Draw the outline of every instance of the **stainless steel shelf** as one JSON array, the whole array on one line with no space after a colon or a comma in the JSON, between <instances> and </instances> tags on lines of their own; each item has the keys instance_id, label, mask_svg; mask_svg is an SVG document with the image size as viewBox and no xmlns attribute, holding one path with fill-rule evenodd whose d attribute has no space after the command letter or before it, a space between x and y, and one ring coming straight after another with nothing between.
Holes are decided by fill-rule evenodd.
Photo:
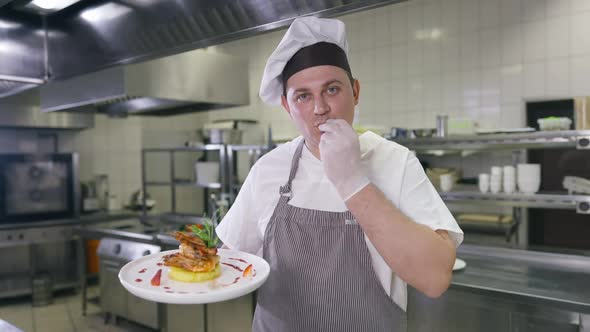
<instances>
[{"instance_id":1,"label":"stainless steel shelf","mask_svg":"<svg viewBox=\"0 0 590 332\"><path fill-rule=\"evenodd\" d=\"M574 147L580 149L590 149L590 130L584 130L580 131L572 130L570 131L541 131L529 133L498 134L453 136L445 138L434 137L409 139L410 138L396 139L392 140L413 150L421 152L441 150L450 151L477 150L506 150L529 149L563 148Z\"/></svg>"},{"instance_id":2,"label":"stainless steel shelf","mask_svg":"<svg viewBox=\"0 0 590 332\"><path fill-rule=\"evenodd\" d=\"M157 148L147 148L142 150L142 151L147 152L164 152L177 151L181 152L183 151L187 152L202 151L208 151L221 150L224 148L224 144L209 144L205 145L199 145L184 147Z\"/></svg>"},{"instance_id":3,"label":"stainless steel shelf","mask_svg":"<svg viewBox=\"0 0 590 332\"><path fill-rule=\"evenodd\" d=\"M576 210L580 213L590 213L590 195L545 194L543 193L533 194L513 193L515 194L497 193L499 194L482 193L474 191L453 191L449 192L441 192L440 195L445 202L475 202L502 206L519 207L557 209L571 209Z\"/></svg>"},{"instance_id":4,"label":"stainless steel shelf","mask_svg":"<svg viewBox=\"0 0 590 332\"><path fill-rule=\"evenodd\" d=\"M193 182L183 181L175 181L173 186L180 187L194 187L201 188L216 189L220 189L221 187L221 183L216 183L202 184ZM172 184L171 182L159 181L149 181L151 182L146 182L146 186L171 186Z\"/></svg>"}]
</instances>

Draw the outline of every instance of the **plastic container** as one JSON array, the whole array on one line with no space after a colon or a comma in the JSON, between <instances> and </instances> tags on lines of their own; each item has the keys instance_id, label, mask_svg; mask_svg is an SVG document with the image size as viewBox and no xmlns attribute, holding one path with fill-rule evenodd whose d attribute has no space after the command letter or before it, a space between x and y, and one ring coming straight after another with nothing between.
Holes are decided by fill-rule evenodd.
<instances>
[{"instance_id":1,"label":"plastic container","mask_svg":"<svg viewBox=\"0 0 590 332\"><path fill-rule=\"evenodd\" d=\"M572 124L572 120L566 117L550 117L546 118L542 118L537 120L539 127L541 131L552 130L569 130Z\"/></svg>"}]
</instances>

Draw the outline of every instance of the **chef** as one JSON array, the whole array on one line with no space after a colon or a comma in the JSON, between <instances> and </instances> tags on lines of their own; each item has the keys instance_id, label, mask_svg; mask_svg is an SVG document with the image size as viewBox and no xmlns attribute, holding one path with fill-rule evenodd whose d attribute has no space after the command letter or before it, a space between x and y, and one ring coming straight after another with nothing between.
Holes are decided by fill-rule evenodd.
<instances>
[{"instance_id":1,"label":"chef","mask_svg":"<svg viewBox=\"0 0 590 332\"><path fill-rule=\"evenodd\" d=\"M301 135L263 156L251 169L233 205L217 228L217 234L226 247L260 255L270 264L271 270L268 280L259 290L252 331L405 331L407 297L406 282L431 298L440 296L449 286L457 247L463 239L462 231L426 176L417 158L406 148L370 132L358 136L351 126L355 110L361 96L360 82L353 77L347 58L348 48L344 25L340 20L305 17L294 21L266 63L259 94L264 102L282 107L288 114Z\"/></svg>"}]
</instances>

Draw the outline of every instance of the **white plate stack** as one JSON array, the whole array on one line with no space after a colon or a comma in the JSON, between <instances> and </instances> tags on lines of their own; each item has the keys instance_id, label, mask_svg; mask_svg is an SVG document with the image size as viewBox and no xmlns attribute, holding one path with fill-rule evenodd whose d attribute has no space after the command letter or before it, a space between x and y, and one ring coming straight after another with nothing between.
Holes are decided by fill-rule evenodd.
<instances>
[{"instance_id":1,"label":"white plate stack","mask_svg":"<svg viewBox=\"0 0 590 332\"><path fill-rule=\"evenodd\" d=\"M491 168L490 185L490 191L494 194L496 194L500 192L502 188L502 167L496 166L495 166Z\"/></svg>"}]
</instances>

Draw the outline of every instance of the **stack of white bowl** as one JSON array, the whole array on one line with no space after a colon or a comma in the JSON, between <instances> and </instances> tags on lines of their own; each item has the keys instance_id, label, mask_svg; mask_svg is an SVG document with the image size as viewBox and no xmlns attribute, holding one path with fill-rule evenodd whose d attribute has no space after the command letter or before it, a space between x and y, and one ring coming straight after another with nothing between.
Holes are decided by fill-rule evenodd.
<instances>
[{"instance_id":1,"label":"stack of white bowl","mask_svg":"<svg viewBox=\"0 0 590 332\"><path fill-rule=\"evenodd\" d=\"M503 191L506 193L514 193L516 189L516 171L515 167L511 166L504 166L503 169Z\"/></svg>"},{"instance_id":2,"label":"stack of white bowl","mask_svg":"<svg viewBox=\"0 0 590 332\"><path fill-rule=\"evenodd\" d=\"M502 167L496 166L495 166L491 168L490 185L490 191L495 194L499 193L501 191L502 187Z\"/></svg>"},{"instance_id":3,"label":"stack of white bowl","mask_svg":"<svg viewBox=\"0 0 590 332\"><path fill-rule=\"evenodd\" d=\"M517 182L519 191L528 194L532 194L538 192L541 182L541 169L540 164L517 164Z\"/></svg>"},{"instance_id":4,"label":"stack of white bowl","mask_svg":"<svg viewBox=\"0 0 590 332\"><path fill-rule=\"evenodd\" d=\"M490 183L490 178L489 174L483 173L481 174L479 174L478 183L480 192L483 193L487 193L489 189Z\"/></svg>"}]
</instances>

